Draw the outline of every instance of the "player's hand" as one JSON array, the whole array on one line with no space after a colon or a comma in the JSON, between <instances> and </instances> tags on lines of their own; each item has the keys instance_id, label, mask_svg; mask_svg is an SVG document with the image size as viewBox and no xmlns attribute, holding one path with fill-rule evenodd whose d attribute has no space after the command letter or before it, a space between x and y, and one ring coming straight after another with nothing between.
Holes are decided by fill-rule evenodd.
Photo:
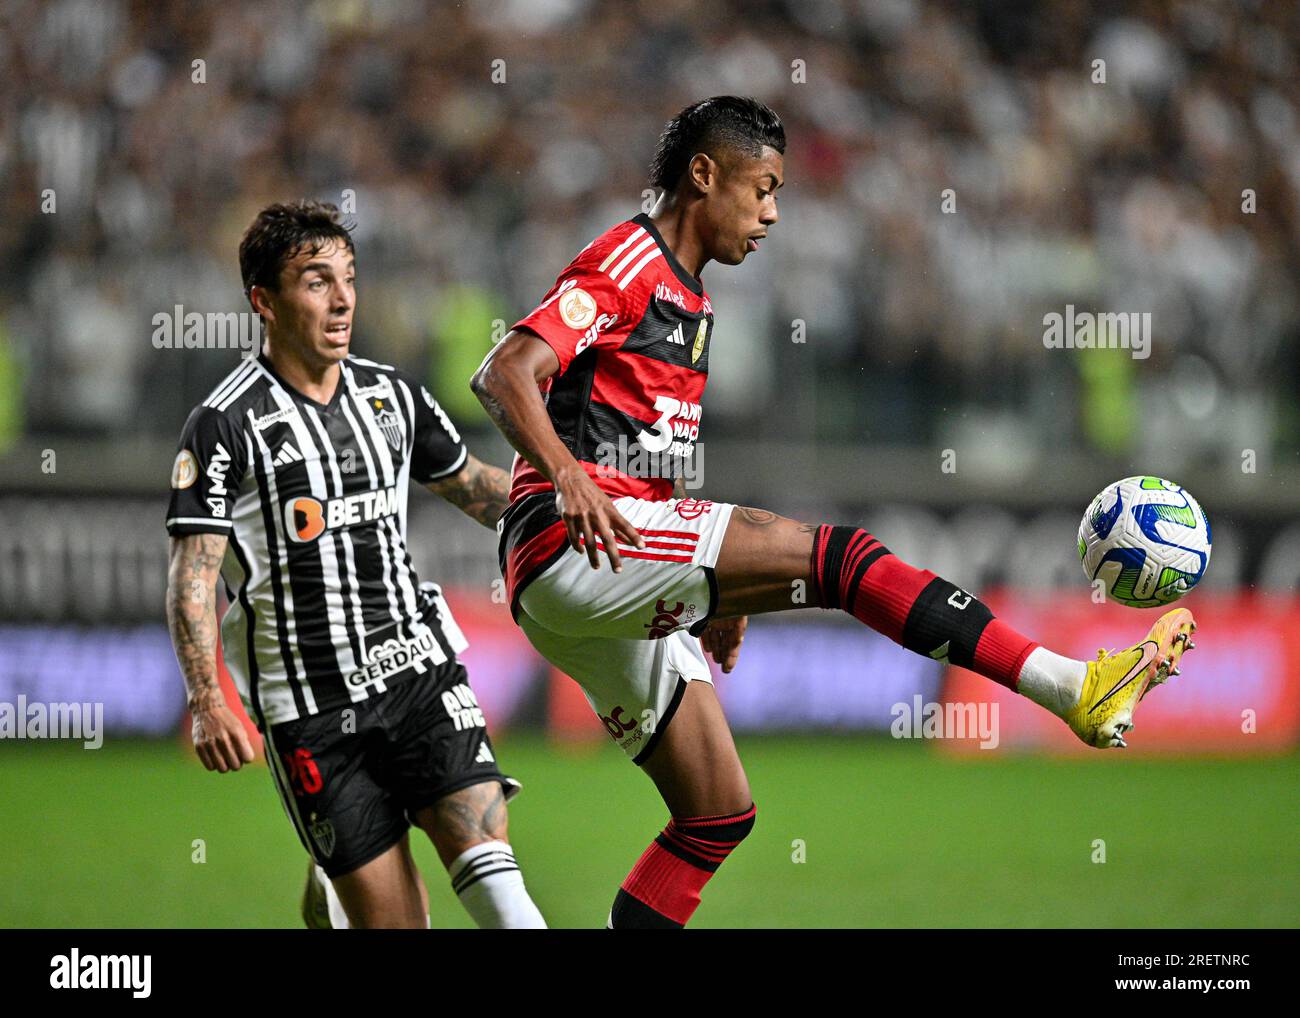
<instances>
[{"instance_id":1,"label":"player's hand","mask_svg":"<svg viewBox=\"0 0 1300 1018\"><path fill-rule=\"evenodd\" d=\"M639 549L644 548L644 542L639 532L619 513L606 493L602 491L582 468L576 466L572 469L556 476L556 508L564 521L570 546L573 550L587 553L592 569L599 569L599 550L596 538L601 540L614 572L621 572L622 567L617 545L618 539Z\"/></svg>"},{"instance_id":2,"label":"player's hand","mask_svg":"<svg viewBox=\"0 0 1300 1018\"><path fill-rule=\"evenodd\" d=\"M704 650L713 657L724 673L729 673L737 663L741 645L747 625L747 616L711 620L701 635L701 643Z\"/></svg>"},{"instance_id":3,"label":"player's hand","mask_svg":"<svg viewBox=\"0 0 1300 1018\"><path fill-rule=\"evenodd\" d=\"M237 771L246 763L254 762L255 754L242 723L223 702L195 709L192 716L192 737L199 758L207 770L220 772Z\"/></svg>"}]
</instances>

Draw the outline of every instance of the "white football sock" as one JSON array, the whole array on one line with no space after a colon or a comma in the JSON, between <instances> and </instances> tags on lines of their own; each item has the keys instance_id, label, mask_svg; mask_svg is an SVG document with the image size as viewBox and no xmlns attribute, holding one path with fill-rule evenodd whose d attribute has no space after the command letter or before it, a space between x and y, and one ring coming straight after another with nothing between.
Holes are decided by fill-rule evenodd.
<instances>
[{"instance_id":1,"label":"white football sock","mask_svg":"<svg viewBox=\"0 0 1300 1018\"><path fill-rule=\"evenodd\" d=\"M1087 668L1086 662L1061 656L1039 645L1026 658L1019 675L1017 690L1034 702L1046 708L1058 716L1062 716L1077 704L1081 695Z\"/></svg>"},{"instance_id":2,"label":"white football sock","mask_svg":"<svg viewBox=\"0 0 1300 1018\"><path fill-rule=\"evenodd\" d=\"M503 841L491 841L470 847L447 868L453 888L467 912L481 929L545 929L545 921L527 893L522 876L510 845Z\"/></svg>"}]
</instances>

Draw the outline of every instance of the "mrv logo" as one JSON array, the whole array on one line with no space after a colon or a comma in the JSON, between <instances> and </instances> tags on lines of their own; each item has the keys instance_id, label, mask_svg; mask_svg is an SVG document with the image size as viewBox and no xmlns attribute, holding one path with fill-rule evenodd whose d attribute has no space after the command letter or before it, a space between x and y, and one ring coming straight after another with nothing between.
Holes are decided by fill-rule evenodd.
<instances>
[{"instance_id":1,"label":"mrv logo","mask_svg":"<svg viewBox=\"0 0 1300 1018\"><path fill-rule=\"evenodd\" d=\"M309 496L296 497L285 503L283 511L286 532L295 543L305 543L315 540L327 529L355 526L397 514L399 505L397 487L391 486L384 489L368 491L321 501Z\"/></svg>"},{"instance_id":2,"label":"mrv logo","mask_svg":"<svg viewBox=\"0 0 1300 1018\"><path fill-rule=\"evenodd\" d=\"M226 482L231 460L231 456L222 443L218 442L206 469L209 484L206 502L213 516L221 519L226 513L226 497L228 493Z\"/></svg>"}]
</instances>

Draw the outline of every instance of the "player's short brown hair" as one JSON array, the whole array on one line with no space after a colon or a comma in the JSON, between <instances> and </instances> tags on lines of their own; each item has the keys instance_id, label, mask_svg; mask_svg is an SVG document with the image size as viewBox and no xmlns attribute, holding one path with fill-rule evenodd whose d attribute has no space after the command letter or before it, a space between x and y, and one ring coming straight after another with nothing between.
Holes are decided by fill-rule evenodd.
<instances>
[{"instance_id":1,"label":"player's short brown hair","mask_svg":"<svg viewBox=\"0 0 1300 1018\"><path fill-rule=\"evenodd\" d=\"M240 269L245 295L256 285L277 290L283 266L305 245L313 256L331 243L342 243L350 252L355 253L350 228L341 222L339 209L332 204L308 200L301 200L293 203L277 203L262 209L244 234L239 247Z\"/></svg>"},{"instance_id":2,"label":"player's short brown hair","mask_svg":"<svg viewBox=\"0 0 1300 1018\"><path fill-rule=\"evenodd\" d=\"M666 125L660 137L650 169L650 185L670 191L676 187L694 155L703 152L718 160L723 149L730 149L757 158L765 145L784 155L786 141L784 128L778 115L766 105L753 98L732 96L715 96L692 104L681 111Z\"/></svg>"}]
</instances>

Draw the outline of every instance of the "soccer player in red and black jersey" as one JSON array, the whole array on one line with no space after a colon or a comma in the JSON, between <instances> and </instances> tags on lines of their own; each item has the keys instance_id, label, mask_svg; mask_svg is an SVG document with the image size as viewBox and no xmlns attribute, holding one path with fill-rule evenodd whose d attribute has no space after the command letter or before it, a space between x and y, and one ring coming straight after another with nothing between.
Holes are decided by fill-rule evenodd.
<instances>
[{"instance_id":1,"label":"soccer player in red and black jersey","mask_svg":"<svg viewBox=\"0 0 1300 1018\"><path fill-rule=\"evenodd\" d=\"M854 526L806 525L757 509L686 497L680 478L699 432L714 312L699 275L709 261L735 266L757 251L778 219L776 191L783 185L784 128L774 111L752 99L724 96L696 102L671 119L659 140L650 182L663 191L652 211L611 228L581 251L538 307L515 325L475 374L473 389L517 451L510 504L499 525L501 558L514 617L536 649L580 684L608 731L656 785L673 817L621 884L609 916L612 928L673 928L685 925L699 903L702 887L754 825L753 799L701 651L708 651L726 673L736 664L748 614L795 609L792 592L803 583L809 606L845 611L910 650L974 670L1054 712L1092 747L1122 746L1135 707L1148 688L1175 673L1195 624L1186 608L1169 611L1135 646L1088 663L1056 655L1001 621L971 593L895 557L877 538Z\"/></svg>"}]
</instances>

